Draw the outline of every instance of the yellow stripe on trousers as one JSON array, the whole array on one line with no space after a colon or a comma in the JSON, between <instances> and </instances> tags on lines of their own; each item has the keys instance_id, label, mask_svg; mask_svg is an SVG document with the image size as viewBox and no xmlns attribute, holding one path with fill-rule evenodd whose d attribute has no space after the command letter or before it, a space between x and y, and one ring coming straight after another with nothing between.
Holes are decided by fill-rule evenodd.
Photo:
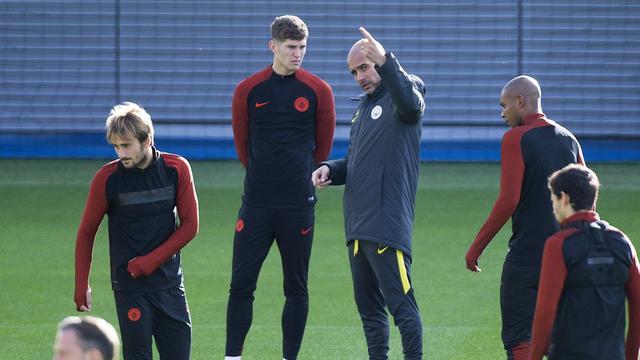
<instances>
[{"instance_id":1,"label":"yellow stripe on trousers","mask_svg":"<svg viewBox=\"0 0 640 360\"><path fill-rule=\"evenodd\" d=\"M400 276L403 288L405 294L407 294L411 287L407 274L406 269L404 262L404 256L401 250L396 250L396 254L398 263Z\"/></svg>"}]
</instances>

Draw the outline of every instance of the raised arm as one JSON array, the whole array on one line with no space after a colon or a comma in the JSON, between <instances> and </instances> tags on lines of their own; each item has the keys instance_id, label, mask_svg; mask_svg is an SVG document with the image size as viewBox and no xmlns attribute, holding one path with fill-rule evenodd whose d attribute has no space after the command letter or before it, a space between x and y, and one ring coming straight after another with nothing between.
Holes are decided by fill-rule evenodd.
<instances>
[{"instance_id":1,"label":"raised arm","mask_svg":"<svg viewBox=\"0 0 640 360\"><path fill-rule=\"evenodd\" d=\"M362 53L376 64L376 70L382 79L397 107L400 118L403 122L410 124L414 124L419 121L425 109L425 103L424 96L426 91L424 83L419 77L407 73L402 67L393 53L386 53L384 47L365 29L361 26L360 31L367 41L363 43Z\"/></svg>"}]
</instances>

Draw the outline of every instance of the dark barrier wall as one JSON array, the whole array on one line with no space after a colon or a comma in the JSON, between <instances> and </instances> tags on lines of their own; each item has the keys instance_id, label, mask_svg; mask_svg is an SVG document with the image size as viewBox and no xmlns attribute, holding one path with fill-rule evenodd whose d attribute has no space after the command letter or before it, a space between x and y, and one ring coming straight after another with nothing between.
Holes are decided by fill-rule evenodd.
<instances>
[{"instance_id":1,"label":"dark barrier wall","mask_svg":"<svg viewBox=\"0 0 640 360\"><path fill-rule=\"evenodd\" d=\"M44 135L14 135L0 134L0 154L4 157L27 158L116 158L113 149L105 142L103 134L69 135L58 134ZM500 142L479 140L463 141L437 141L423 141L421 148L421 160L426 161L447 161L494 162L500 160ZM236 159L234 144L231 138L206 139L201 138L177 139L173 138L157 138L155 142L160 150L177 153L191 160L225 160ZM640 141L627 140L583 139L581 143L585 157L590 162L634 162L640 160ZM337 139L334 144L330 158L344 157L349 141Z\"/></svg>"}]
</instances>

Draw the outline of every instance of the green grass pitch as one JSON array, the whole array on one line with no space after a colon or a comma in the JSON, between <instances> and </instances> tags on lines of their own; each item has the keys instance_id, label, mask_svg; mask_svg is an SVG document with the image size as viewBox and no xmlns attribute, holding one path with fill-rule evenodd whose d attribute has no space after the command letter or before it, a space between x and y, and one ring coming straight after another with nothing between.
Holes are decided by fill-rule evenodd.
<instances>
[{"instance_id":1,"label":"green grass pitch","mask_svg":"<svg viewBox=\"0 0 640 360\"><path fill-rule=\"evenodd\" d=\"M510 226L509 222L489 246L481 259L482 274L472 274L464 268L464 255L469 244L490 211L498 191L499 164L432 164L422 164L415 220L412 279L424 321L424 352L427 359L504 359L500 336L500 320L498 299L499 277ZM0 182L1 271L0 276L0 337L2 344L2 359L50 359L56 323L65 316L75 314L73 291L75 235L92 176L104 161L70 160L0 160L2 171ZM193 359L221 359L224 354L226 307L234 226L240 202L244 172L238 162L192 162L200 203L201 229L199 235L182 252L187 293L193 320ZM350 275L343 235L342 187L320 191L316 212L316 226L310 273L310 311L300 359L366 359L366 348L360 321L353 301ZM254 320L245 347L244 359L281 359L280 313L283 302L281 272L277 248L273 247L260 276L254 309ZM640 201L640 164L593 166L603 183L598 210L605 219L624 230L638 246L640 239L639 205ZM106 228L104 223L96 240L91 278L95 314L116 324L113 296L109 282ZM390 359L400 359L402 355L398 331L392 326Z\"/></svg>"}]
</instances>

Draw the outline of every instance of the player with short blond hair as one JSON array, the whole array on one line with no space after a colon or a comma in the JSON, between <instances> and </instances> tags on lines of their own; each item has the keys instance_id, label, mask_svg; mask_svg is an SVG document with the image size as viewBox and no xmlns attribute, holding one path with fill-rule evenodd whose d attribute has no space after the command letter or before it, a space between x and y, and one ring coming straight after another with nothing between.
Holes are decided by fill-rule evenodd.
<instances>
[{"instance_id":1,"label":"player with short blond hair","mask_svg":"<svg viewBox=\"0 0 640 360\"><path fill-rule=\"evenodd\" d=\"M154 146L152 117L140 106L129 102L113 106L106 122L107 141L114 146L118 159L105 164L93 178L76 240L76 263L75 300L78 311L90 311L93 307L89 279L95 236L104 216L108 216L111 281L122 338L125 359L152 359L152 339L155 339L160 357L181 360L190 358L191 338L191 322L183 282L180 249L193 239L198 232L199 222L198 202L190 166L187 160L177 155L158 151Z\"/></svg>"}]
</instances>

